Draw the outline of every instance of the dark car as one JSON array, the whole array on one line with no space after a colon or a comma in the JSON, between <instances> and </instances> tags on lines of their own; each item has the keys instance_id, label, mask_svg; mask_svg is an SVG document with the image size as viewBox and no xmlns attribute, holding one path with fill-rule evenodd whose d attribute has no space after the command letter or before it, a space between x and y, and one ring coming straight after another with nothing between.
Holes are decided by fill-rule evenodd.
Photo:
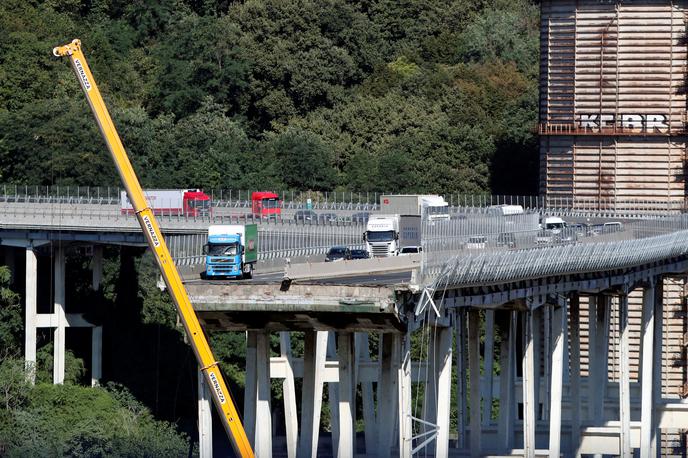
<instances>
[{"instance_id":1,"label":"dark car","mask_svg":"<svg viewBox=\"0 0 688 458\"><path fill-rule=\"evenodd\" d=\"M364 249L354 249L352 250L351 251L351 259L366 259L370 257L368 252Z\"/></svg>"},{"instance_id":2,"label":"dark car","mask_svg":"<svg viewBox=\"0 0 688 458\"><path fill-rule=\"evenodd\" d=\"M362 224L366 224L369 218L370 214L369 212L360 212L352 214L351 219L352 223Z\"/></svg>"},{"instance_id":3,"label":"dark car","mask_svg":"<svg viewBox=\"0 0 688 458\"><path fill-rule=\"evenodd\" d=\"M592 235L590 226L584 223L576 223L572 224L569 224L568 228L574 233L575 233L578 238L580 238Z\"/></svg>"},{"instance_id":4,"label":"dark car","mask_svg":"<svg viewBox=\"0 0 688 458\"><path fill-rule=\"evenodd\" d=\"M318 221L321 223L336 223L338 219L337 215L334 213L322 213L318 215Z\"/></svg>"},{"instance_id":5,"label":"dark car","mask_svg":"<svg viewBox=\"0 0 688 458\"><path fill-rule=\"evenodd\" d=\"M326 256L325 261L329 262L341 260L348 260L352 259L351 251L348 247L340 246L335 246L330 248Z\"/></svg>"},{"instance_id":6,"label":"dark car","mask_svg":"<svg viewBox=\"0 0 688 458\"><path fill-rule=\"evenodd\" d=\"M405 246L400 249L399 254L400 255L404 255L417 254L422 252L422 247L420 246Z\"/></svg>"},{"instance_id":7,"label":"dark car","mask_svg":"<svg viewBox=\"0 0 688 458\"><path fill-rule=\"evenodd\" d=\"M318 216L314 211L310 210L297 210L294 215L294 220L301 222L313 222L317 221Z\"/></svg>"}]
</instances>

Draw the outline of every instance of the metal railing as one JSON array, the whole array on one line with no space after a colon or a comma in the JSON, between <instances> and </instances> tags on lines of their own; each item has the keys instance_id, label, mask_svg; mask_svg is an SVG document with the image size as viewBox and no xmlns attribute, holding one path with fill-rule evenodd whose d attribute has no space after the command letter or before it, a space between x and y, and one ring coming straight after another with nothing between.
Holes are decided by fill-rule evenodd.
<instances>
[{"instance_id":1,"label":"metal railing","mask_svg":"<svg viewBox=\"0 0 688 458\"><path fill-rule=\"evenodd\" d=\"M0 221L7 223L14 221L21 223L30 220L35 220L47 226L76 223L80 226L95 226L99 227L109 224L113 226L128 226L135 222L134 214L122 212L118 205L81 204L58 202L17 202L11 203L0 201ZM155 210L156 217L163 226L172 227L176 225L180 227L198 226L214 224L239 224L254 223L264 225L310 226L344 226L358 223L362 220L351 218L351 214L335 214L331 217L325 218L322 213L311 219L300 218L293 212L288 211L274 217L261 217L248 212L222 208L217 208L209 215L200 215L196 216L186 214L180 209Z\"/></svg>"},{"instance_id":2,"label":"metal railing","mask_svg":"<svg viewBox=\"0 0 688 458\"><path fill-rule=\"evenodd\" d=\"M258 236L258 260L264 260L323 255L333 246L346 246L352 249L357 248L363 248L362 236L365 226L356 224L345 226L323 225L293 225L289 226L265 225L259 227ZM207 232L186 234L172 234L165 237L174 260L177 265L196 265L205 263L205 256L203 252L203 247L207 242Z\"/></svg>"},{"instance_id":3,"label":"metal railing","mask_svg":"<svg viewBox=\"0 0 688 458\"><path fill-rule=\"evenodd\" d=\"M426 214L423 219L422 237L423 255L421 275L423 285L473 286L509 282L549 276L620 269L678 256L688 253L688 214L645 215L642 219L628 219L590 224L573 224L565 228L542 229L536 221L546 215L535 213L508 216L491 215L484 209L465 209L451 214L451 219L446 221L430 221Z\"/></svg>"},{"instance_id":4,"label":"metal railing","mask_svg":"<svg viewBox=\"0 0 688 458\"><path fill-rule=\"evenodd\" d=\"M120 205L120 197L123 189L118 187L58 186L30 185L6 185L0 185L0 203L29 203L48 204L52 203L86 205ZM379 192L359 192L343 191L321 192L285 190L287 191L275 191L280 198L281 208L286 209L340 210L357 211L374 211L379 209ZM211 198L213 208L237 208L248 209L252 206L251 195L254 190L228 190L220 189L205 191Z\"/></svg>"},{"instance_id":5,"label":"metal railing","mask_svg":"<svg viewBox=\"0 0 688 458\"><path fill-rule=\"evenodd\" d=\"M579 196L571 197L500 195L450 194L444 196L450 207L458 209L472 208L476 209L493 206L508 205L520 205L525 209L553 214L558 212L564 214L599 214L603 217L621 217L652 213L659 213L664 214L668 212L678 213L688 209L686 200L682 198L656 200L658 199L634 199L592 196L588 197Z\"/></svg>"},{"instance_id":6,"label":"metal railing","mask_svg":"<svg viewBox=\"0 0 688 458\"><path fill-rule=\"evenodd\" d=\"M659 211L681 211L686 209L686 201L683 197L661 200L630 199L611 197L602 197L598 195L569 197L553 197L507 195L443 194L450 207L484 207L498 205L520 205L526 209L551 210L560 209L586 211L636 212ZM77 205L108 205L119 206L122 188L114 187L54 186L24 185L0 185L0 203L70 204ZM326 192L278 190L282 210L306 210L310 199L310 209L318 210L374 212L380 210L379 202L380 196L385 193L340 191ZM213 208L220 209L251 209L251 190L212 190L204 190L211 198Z\"/></svg>"}]
</instances>

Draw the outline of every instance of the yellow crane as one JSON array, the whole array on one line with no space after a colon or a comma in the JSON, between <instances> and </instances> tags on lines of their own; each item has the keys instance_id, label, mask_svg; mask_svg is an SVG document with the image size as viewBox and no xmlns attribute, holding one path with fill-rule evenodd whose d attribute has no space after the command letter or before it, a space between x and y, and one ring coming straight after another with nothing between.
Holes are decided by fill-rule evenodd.
<instances>
[{"instance_id":1,"label":"yellow crane","mask_svg":"<svg viewBox=\"0 0 688 458\"><path fill-rule=\"evenodd\" d=\"M68 56L74 71L87 99L119 173L149 246L153 252L163 278L174 302L208 386L210 386L213 400L236 454L242 457L253 457L254 454L217 362L214 357L163 237L152 210L146 200L142 189L81 49L81 41L75 38L71 43L53 48L53 54L58 57Z\"/></svg>"}]
</instances>

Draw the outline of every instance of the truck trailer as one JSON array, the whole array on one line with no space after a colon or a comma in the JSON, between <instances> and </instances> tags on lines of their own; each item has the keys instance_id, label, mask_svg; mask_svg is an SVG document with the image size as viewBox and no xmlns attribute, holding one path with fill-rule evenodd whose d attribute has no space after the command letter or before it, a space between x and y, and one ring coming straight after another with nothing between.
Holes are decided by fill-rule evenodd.
<instances>
[{"instance_id":1,"label":"truck trailer","mask_svg":"<svg viewBox=\"0 0 688 458\"><path fill-rule=\"evenodd\" d=\"M206 257L206 269L201 276L205 278L211 278L226 277L251 279L257 257L258 233L256 224L247 224L245 225L210 225L208 231L208 242L204 247L204 253Z\"/></svg>"},{"instance_id":2,"label":"truck trailer","mask_svg":"<svg viewBox=\"0 0 688 458\"><path fill-rule=\"evenodd\" d=\"M371 216L367 223L366 229L363 238L366 243L366 248L371 257L384 257L397 256L402 247L420 245L421 221L420 215L398 215L379 215Z\"/></svg>"},{"instance_id":3,"label":"truck trailer","mask_svg":"<svg viewBox=\"0 0 688 458\"><path fill-rule=\"evenodd\" d=\"M413 215L421 215L423 211L427 212L430 220L445 220L449 219L448 208L448 204L441 195L382 195L380 198L380 207L381 213L388 214Z\"/></svg>"},{"instance_id":4,"label":"truck trailer","mask_svg":"<svg viewBox=\"0 0 688 458\"><path fill-rule=\"evenodd\" d=\"M143 191L149 205L155 215L173 215L197 217L211 216L211 200L209 196L198 189L179 190L173 189L151 189ZM121 192L120 200L121 214L134 214L135 210L125 190Z\"/></svg>"}]
</instances>

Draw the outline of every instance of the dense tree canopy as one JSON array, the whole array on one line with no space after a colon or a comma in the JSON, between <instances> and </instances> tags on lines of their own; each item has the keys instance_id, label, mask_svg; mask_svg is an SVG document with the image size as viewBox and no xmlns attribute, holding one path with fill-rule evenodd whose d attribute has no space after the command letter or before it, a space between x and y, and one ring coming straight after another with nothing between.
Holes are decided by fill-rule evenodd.
<instances>
[{"instance_id":1,"label":"dense tree canopy","mask_svg":"<svg viewBox=\"0 0 688 458\"><path fill-rule=\"evenodd\" d=\"M170 0L124 2L119 0L71 0L67 2L30 2L7 0L0 5L0 148L0 182L40 184L116 185L118 180L77 83L66 63L49 55L52 47L78 36L143 183L150 187L261 188L419 192L534 192L536 148L532 131L537 115L537 69L538 59L537 6L526 0L411 0L402 2L387 0L263 0L246 2Z\"/></svg>"}]
</instances>

